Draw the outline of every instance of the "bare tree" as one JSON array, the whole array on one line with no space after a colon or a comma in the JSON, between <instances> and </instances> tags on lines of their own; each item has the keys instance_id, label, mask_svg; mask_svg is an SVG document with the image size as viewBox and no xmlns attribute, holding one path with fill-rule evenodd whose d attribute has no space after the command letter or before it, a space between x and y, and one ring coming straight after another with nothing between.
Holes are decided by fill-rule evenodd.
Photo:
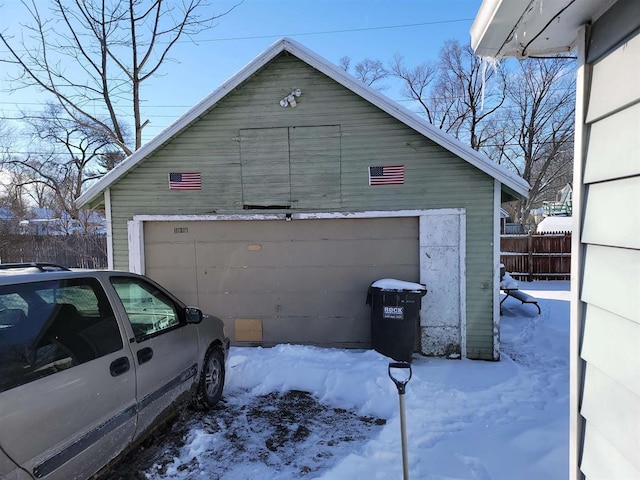
<instances>
[{"instance_id":1,"label":"bare tree","mask_svg":"<svg viewBox=\"0 0 640 480\"><path fill-rule=\"evenodd\" d=\"M27 209L27 200L24 189L21 186L24 175L21 173L3 169L1 173L1 179L0 184L2 188L0 195L0 207L3 213L2 226L0 233L7 233L13 230L17 230L17 225L7 229L9 213L15 217L16 221L26 213ZM4 121L0 119L0 166L13 155L16 140L15 131Z\"/></svg>"},{"instance_id":2,"label":"bare tree","mask_svg":"<svg viewBox=\"0 0 640 480\"><path fill-rule=\"evenodd\" d=\"M70 222L78 218L79 213L74 201L80 194L84 185L99 178L105 173L101 165L105 165L105 156L109 159L107 163L115 165L113 158L113 141L111 137L101 133L99 129L92 126L91 119L76 120L68 117L62 107L58 104L50 103L41 114L27 116L35 150L23 156L13 155L3 160L2 165L5 170L12 173L12 188L28 193L39 207L51 208L61 218L68 218Z\"/></svg>"},{"instance_id":3,"label":"bare tree","mask_svg":"<svg viewBox=\"0 0 640 480\"><path fill-rule=\"evenodd\" d=\"M344 71L349 72L350 70L351 62L351 58L348 56L344 56L342 57L341 57L338 64Z\"/></svg>"},{"instance_id":4,"label":"bare tree","mask_svg":"<svg viewBox=\"0 0 640 480\"><path fill-rule=\"evenodd\" d=\"M14 215L19 218L23 218L27 215L29 206L28 205L28 194L25 189L25 176L22 172L6 171L5 185L6 195L4 200L7 207L10 208Z\"/></svg>"},{"instance_id":5,"label":"bare tree","mask_svg":"<svg viewBox=\"0 0 640 480\"><path fill-rule=\"evenodd\" d=\"M402 80L403 84L402 91L402 95L417 102L422 108L428 122L441 128L443 123L439 123L434 106L431 102L431 86L435 79L437 71L436 66L431 63L423 63L415 67L409 67L405 65L402 55L396 54L391 61L390 68L391 74Z\"/></svg>"},{"instance_id":6,"label":"bare tree","mask_svg":"<svg viewBox=\"0 0 640 480\"><path fill-rule=\"evenodd\" d=\"M438 67L439 73L433 89L433 102L442 119L444 129L476 150L480 149L495 136L495 126L491 120L494 115L502 106L506 98L504 73L500 65L490 69L474 53L470 45L460 45L458 41L448 40L440 50Z\"/></svg>"},{"instance_id":7,"label":"bare tree","mask_svg":"<svg viewBox=\"0 0 640 480\"><path fill-rule=\"evenodd\" d=\"M37 87L53 95L66 114L79 125L84 124L98 135L108 137L127 155L141 146L144 123L141 114L141 92L143 84L159 72L161 67L169 58L170 51L181 38L190 38L213 25L214 20L230 12L214 14L211 5L203 0L187 0L180 2L161 0L49 0L50 10L45 13L39 0L22 0L30 16L30 22L22 26L23 36L19 39L0 32L0 43L9 51L4 61L16 67L16 73L10 78L15 88ZM133 118L134 145L130 146L124 127L123 118Z\"/></svg>"},{"instance_id":8,"label":"bare tree","mask_svg":"<svg viewBox=\"0 0 640 480\"><path fill-rule=\"evenodd\" d=\"M574 77L574 63L566 58L549 59L528 59L518 62L517 70L509 76L507 87L507 108L503 109L500 132L501 137L496 141L490 154L496 161L509 167L530 184L531 188L529 198L515 203L512 207L512 216L517 223L527 223L531 209L539 206L543 200L554 199L556 192L570 180L573 167L572 156L574 133L575 88Z\"/></svg>"},{"instance_id":9,"label":"bare tree","mask_svg":"<svg viewBox=\"0 0 640 480\"><path fill-rule=\"evenodd\" d=\"M495 136L495 128L490 119L499 110L505 100L504 75L500 67L488 69L474 53L469 45L462 46L458 41L448 40L440 50L438 64L425 63L412 68L405 65L402 57L396 55L392 61L391 70L396 77L403 81L403 96L415 101L422 107L424 115L429 122L478 150Z\"/></svg>"},{"instance_id":10,"label":"bare tree","mask_svg":"<svg viewBox=\"0 0 640 480\"><path fill-rule=\"evenodd\" d=\"M111 170L126 158L121 151L114 149L107 148L104 153L101 154L97 160L98 164L104 173L105 173Z\"/></svg>"},{"instance_id":11,"label":"bare tree","mask_svg":"<svg viewBox=\"0 0 640 480\"><path fill-rule=\"evenodd\" d=\"M351 74L359 80L369 86L373 86L381 90L385 89L387 87L379 82L387 78L390 74L381 61L373 59L367 58L355 64L352 72L351 67L351 57L345 56L339 60L339 65L342 69Z\"/></svg>"},{"instance_id":12,"label":"bare tree","mask_svg":"<svg viewBox=\"0 0 640 480\"><path fill-rule=\"evenodd\" d=\"M8 159L12 153L16 141L14 128L11 127L5 120L0 118L0 162L4 161L7 157Z\"/></svg>"}]
</instances>

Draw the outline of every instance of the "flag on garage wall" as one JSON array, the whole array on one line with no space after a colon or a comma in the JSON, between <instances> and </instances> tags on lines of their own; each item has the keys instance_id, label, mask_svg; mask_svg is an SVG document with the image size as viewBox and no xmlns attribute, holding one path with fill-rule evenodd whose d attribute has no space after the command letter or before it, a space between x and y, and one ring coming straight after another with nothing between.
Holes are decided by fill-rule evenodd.
<instances>
[{"instance_id":1,"label":"flag on garage wall","mask_svg":"<svg viewBox=\"0 0 640 480\"><path fill-rule=\"evenodd\" d=\"M202 183L201 182L201 172L171 172L169 175L169 190L201 190Z\"/></svg>"},{"instance_id":2,"label":"flag on garage wall","mask_svg":"<svg viewBox=\"0 0 640 480\"><path fill-rule=\"evenodd\" d=\"M373 166L369 167L369 185L373 186L380 185L393 185L404 184L404 165L396 165L394 166Z\"/></svg>"}]
</instances>

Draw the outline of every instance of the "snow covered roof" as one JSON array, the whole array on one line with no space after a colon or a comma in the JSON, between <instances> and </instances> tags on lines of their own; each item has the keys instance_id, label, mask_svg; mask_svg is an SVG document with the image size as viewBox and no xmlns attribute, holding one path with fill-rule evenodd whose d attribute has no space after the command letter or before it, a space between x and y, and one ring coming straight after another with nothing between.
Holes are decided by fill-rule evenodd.
<instances>
[{"instance_id":1,"label":"snow covered roof","mask_svg":"<svg viewBox=\"0 0 640 480\"><path fill-rule=\"evenodd\" d=\"M16 217L12 210L9 207L3 206L1 207L0 208L0 219L3 220L11 220L16 218Z\"/></svg>"},{"instance_id":2,"label":"snow covered roof","mask_svg":"<svg viewBox=\"0 0 640 480\"><path fill-rule=\"evenodd\" d=\"M572 217L564 216L549 216L544 219L537 225L536 232L539 233L567 232L572 232L573 219Z\"/></svg>"},{"instance_id":3,"label":"snow covered roof","mask_svg":"<svg viewBox=\"0 0 640 480\"><path fill-rule=\"evenodd\" d=\"M435 127L416 114L406 109L376 90L353 77L341 69L297 42L288 38L282 38L269 47L224 83L216 90L193 107L164 130L95 183L75 201L79 208L93 201L105 190L138 164L211 109L227 95L281 53L285 51L295 56L361 97L487 174L498 180L515 194L524 197L528 196L529 184L517 175L461 142L452 136Z\"/></svg>"}]
</instances>

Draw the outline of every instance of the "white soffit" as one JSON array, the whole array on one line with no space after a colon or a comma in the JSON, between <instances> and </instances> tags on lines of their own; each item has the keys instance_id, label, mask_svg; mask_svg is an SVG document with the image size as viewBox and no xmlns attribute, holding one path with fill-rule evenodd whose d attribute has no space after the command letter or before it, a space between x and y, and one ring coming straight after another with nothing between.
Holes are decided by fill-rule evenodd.
<instances>
[{"instance_id":1,"label":"white soffit","mask_svg":"<svg viewBox=\"0 0 640 480\"><path fill-rule=\"evenodd\" d=\"M579 26L594 20L607 10L617 0L483 0L470 31L471 37L471 45L478 56L491 58L539 56L570 52L573 48Z\"/></svg>"}]
</instances>

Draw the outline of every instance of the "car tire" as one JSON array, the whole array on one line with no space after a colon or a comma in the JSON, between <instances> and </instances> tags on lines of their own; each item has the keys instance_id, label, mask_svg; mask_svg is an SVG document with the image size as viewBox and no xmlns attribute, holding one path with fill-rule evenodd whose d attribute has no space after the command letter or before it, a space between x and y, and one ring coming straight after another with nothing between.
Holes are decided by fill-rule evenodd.
<instances>
[{"instance_id":1,"label":"car tire","mask_svg":"<svg viewBox=\"0 0 640 480\"><path fill-rule=\"evenodd\" d=\"M199 410L206 410L216 405L220 399L223 391L225 376L224 354L219 347L212 347L207 350L202 367L200 376L192 402L193 407Z\"/></svg>"}]
</instances>

